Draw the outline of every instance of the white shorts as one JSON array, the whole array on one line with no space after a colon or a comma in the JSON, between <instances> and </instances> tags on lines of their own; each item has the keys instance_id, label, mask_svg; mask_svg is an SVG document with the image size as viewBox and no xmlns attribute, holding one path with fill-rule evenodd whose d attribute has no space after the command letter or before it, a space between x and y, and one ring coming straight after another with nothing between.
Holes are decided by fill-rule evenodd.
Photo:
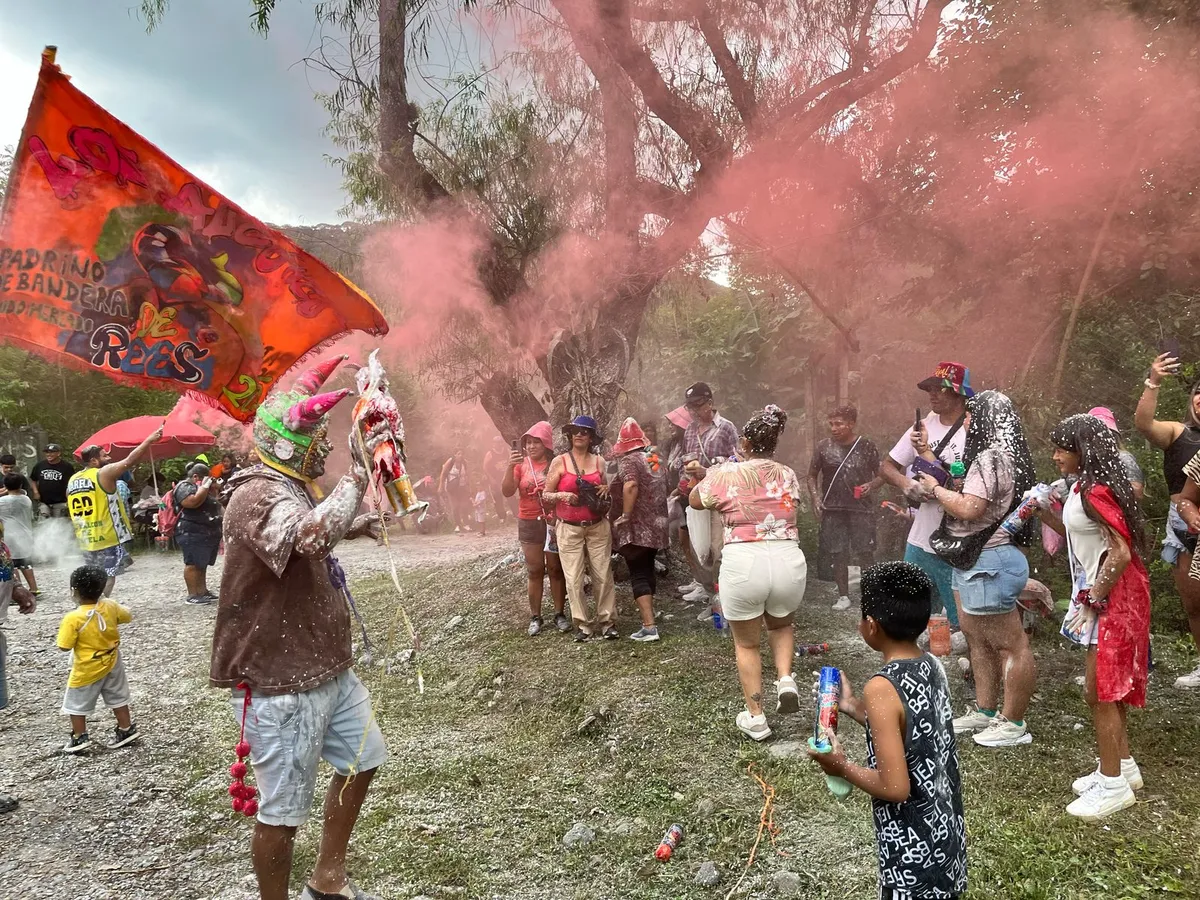
<instances>
[{"instance_id":1,"label":"white shorts","mask_svg":"<svg viewBox=\"0 0 1200 900\"><path fill-rule=\"evenodd\" d=\"M386 762L387 753L381 733L372 716L369 692L351 669L309 691L269 696L252 695L245 725L245 739L249 742L255 781L260 794L257 820L272 826L300 827L309 817L315 793L319 760L324 759L342 776L372 770ZM237 723L241 722L245 694L235 688L231 694L231 706Z\"/></svg>"},{"instance_id":2,"label":"white shorts","mask_svg":"<svg viewBox=\"0 0 1200 900\"><path fill-rule=\"evenodd\" d=\"M751 620L765 614L780 618L793 614L802 601L806 587L807 567L803 552L793 540L768 540L755 542L725 544L721 561L718 584L723 617L731 621Z\"/></svg>"},{"instance_id":3,"label":"white shorts","mask_svg":"<svg viewBox=\"0 0 1200 900\"><path fill-rule=\"evenodd\" d=\"M89 716L94 713L97 700L103 698L105 704L110 710L128 705L130 700L130 691L123 662L117 650L117 658L113 668L104 678L87 685L67 688L64 697L61 711L64 715Z\"/></svg>"}]
</instances>

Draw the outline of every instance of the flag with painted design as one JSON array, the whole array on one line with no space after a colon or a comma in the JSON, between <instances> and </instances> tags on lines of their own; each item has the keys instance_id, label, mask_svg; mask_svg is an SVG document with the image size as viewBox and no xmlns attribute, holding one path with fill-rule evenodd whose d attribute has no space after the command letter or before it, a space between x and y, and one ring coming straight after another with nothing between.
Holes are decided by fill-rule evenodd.
<instances>
[{"instance_id":1,"label":"flag with painted design","mask_svg":"<svg viewBox=\"0 0 1200 900\"><path fill-rule=\"evenodd\" d=\"M47 48L0 214L0 338L62 364L101 372L123 383L192 393L242 421L249 420L266 392L305 354L354 330L382 336L389 328L379 308L353 284L184 170L155 146L85 96L55 64L53 51Z\"/></svg>"}]
</instances>

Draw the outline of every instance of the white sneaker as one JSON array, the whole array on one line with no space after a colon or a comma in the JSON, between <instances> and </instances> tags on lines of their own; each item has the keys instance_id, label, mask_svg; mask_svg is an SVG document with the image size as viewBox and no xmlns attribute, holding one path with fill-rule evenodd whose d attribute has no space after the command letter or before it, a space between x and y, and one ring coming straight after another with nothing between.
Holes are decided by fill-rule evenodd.
<instances>
[{"instance_id":1,"label":"white sneaker","mask_svg":"<svg viewBox=\"0 0 1200 900\"><path fill-rule=\"evenodd\" d=\"M1178 689L1193 689L1200 688L1200 664L1197 668L1190 673L1179 677L1174 683L1174 687Z\"/></svg>"},{"instance_id":2,"label":"white sneaker","mask_svg":"<svg viewBox=\"0 0 1200 900\"><path fill-rule=\"evenodd\" d=\"M760 742L772 736L772 732L763 713L757 716L751 715L748 710L743 710L736 716L736 725L741 732L754 741Z\"/></svg>"},{"instance_id":3,"label":"white sneaker","mask_svg":"<svg viewBox=\"0 0 1200 900\"><path fill-rule=\"evenodd\" d=\"M1135 791L1140 790L1144 787L1144 782L1138 766L1134 759L1121 760L1121 775L1129 784L1131 789ZM1072 789L1075 794L1081 796L1087 792L1092 785L1104 778L1098 765L1094 771L1075 780L1072 785Z\"/></svg>"},{"instance_id":4,"label":"white sneaker","mask_svg":"<svg viewBox=\"0 0 1200 900\"><path fill-rule=\"evenodd\" d=\"M693 580L687 584L678 586L677 591L682 595L688 594L703 587L697 580Z\"/></svg>"},{"instance_id":5,"label":"white sneaker","mask_svg":"<svg viewBox=\"0 0 1200 900\"><path fill-rule=\"evenodd\" d=\"M777 713L795 713L799 711L799 694L797 684L793 676L787 675L779 678L775 683L777 694Z\"/></svg>"},{"instance_id":6,"label":"white sneaker","mask_svg":"<svg viewBox=\"0 0 1200 900\"><path fill-rule=\"evenodd\" d=\"M836 602L832 606L833 611L845 611L851 608L851 602L849 596L840 596Z\"/></svg>"},{"instance_id":7,"label":"white sneaker","mask_svg":"<svg viewBox=\"0 0 1200 900\"><path fill-rule=\"evenodd\" d=\"M707 590L702 586L698 586L694 590L682 596L682 600L687 603L707 602L710 596Z\"/></svg>"},{"instance_id":8,"label":"white sneaker","mask_svg":"<svg viewBox=\"0 0 1200 900\"><path fill-rule=\"evenodd\" d=\"M950 640L951 653L958 655L962 655L968 653L968 642L965 634L961 631L955 631L951 633Z\"/></svg>"},{"instance_id":9,"label":"white sneaker","mask_svg":"<svg viewBox=\"0 0 1200 900\"><path fill-rule=\"evenodd\" d=\"M1102 776L1092 783L1084 794L1067 806L1066 812L1070 815L1089 821L1096 821L1134 805L1136 800L1133 790L1126 779L1122 777L1110 778Z\"/></svg>"},{"instance_id":10,"label":"white sneaker","mask_svg":"<svg viewBox=\"0 0 1200 900\"><path fill-rule=\"evenodd\" d=\"M704 606L696 617L698 622L704 623L712 619L713 613L711 606Z\"/></svg>"},{"instance_id":11,"label":"white sneaker","mask_svg":"<svg viewBox=\"0 0 1200 900\"><path fill-rule=\"evenodd\" d=\"M991 748L999 748L1014 747L1032 742L1032 736L1028 731L1026 723L1018 725L1006 719L1001 713L997 712L989 726L973 736L975 743L981 746Z\"/></svg>"},{"instance_id":12,"label":"white sneaker","mask_svg":"<svg viewBox=\"0 0 1200 900\"><path fill-rule=\"evenodd\" d=\"M971 707L965 715L953 719L953 726L955 734L962 734L980 731L989 727L994 720L994 716L987 716L976 707Z\"/></svg>"}]
</instances>

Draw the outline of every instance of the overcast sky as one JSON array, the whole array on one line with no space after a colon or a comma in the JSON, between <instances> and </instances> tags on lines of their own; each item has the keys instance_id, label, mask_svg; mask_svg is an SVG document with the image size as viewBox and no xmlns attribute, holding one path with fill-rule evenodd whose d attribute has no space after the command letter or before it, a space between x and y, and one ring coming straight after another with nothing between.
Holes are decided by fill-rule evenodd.
<instances>
[{"instance_id":1,"label":"overcast sky","mask_svg":"<svg viewBox=\"0 0 1200 900\"><path fill-rule=\"evenodd\" d=\"M76 86L192 172L261 219L282 225L341 221L336 212L345 203L338 172L324 161L337 150L322 133L328 117L313 95L312 77L301 61L315 41L312 4L303 0L279 0L268 40L249 29L249 0L176 0L160 27L149 35L137 14L138 0L3 0L0 44L0 146L17 144L36 80L41 50L46 44L58 45L58 63Z\"/></svg>"}]
</instances>

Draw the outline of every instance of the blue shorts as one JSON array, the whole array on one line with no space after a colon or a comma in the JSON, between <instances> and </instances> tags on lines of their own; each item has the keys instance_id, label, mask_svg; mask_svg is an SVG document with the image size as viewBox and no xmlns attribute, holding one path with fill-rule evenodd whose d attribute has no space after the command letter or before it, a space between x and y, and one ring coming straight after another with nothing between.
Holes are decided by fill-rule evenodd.
<instances>
[{"instance_id":1,"label":"blue shorts","mask_svg":"<svg viewBox=\"0 0 1200 900\"><path fill-rule=\"evenodd\" d=\"M976 616L1002 615L1015 610L1018 598L1029 578L1028 562L1023 552L1011 544L983 550L974 567L968 570L953 570L953 589L958 593L964 612Z\"/></svg>"},{"instance_id":2,"label":"blue shorts","mask_svg":"<svg viewBox=\"0 0 1200 900\"><path fill-rule=\"evenodd\" d=\"M320 759L324 759L342 776L377 768L386 761L387 753L381 733L373 717L369 693L352 670L348 670L309 691L269 696L252 695L244 732L251 749L251 761L260 796L257 819L267 825L297 827L308 820L313 803ZM241 722L245 693L234 689L230 701L236 722Z\"/></svg>"},{"instance_id":3,"label":"blue shorts","mask_svg":"<svg viewBox=\"0 0 1200 900\"><path fill-rule=\"evenodd\" d=\"M946 616L953 627L959 627L958 614L953 593L952 582L953 570L951 566L932 553L910 543L906 547L904 561L916 565L933 581L938 595L933 604L935 612L939 598L946 611Z\"/></svg>"}]
</instances>

